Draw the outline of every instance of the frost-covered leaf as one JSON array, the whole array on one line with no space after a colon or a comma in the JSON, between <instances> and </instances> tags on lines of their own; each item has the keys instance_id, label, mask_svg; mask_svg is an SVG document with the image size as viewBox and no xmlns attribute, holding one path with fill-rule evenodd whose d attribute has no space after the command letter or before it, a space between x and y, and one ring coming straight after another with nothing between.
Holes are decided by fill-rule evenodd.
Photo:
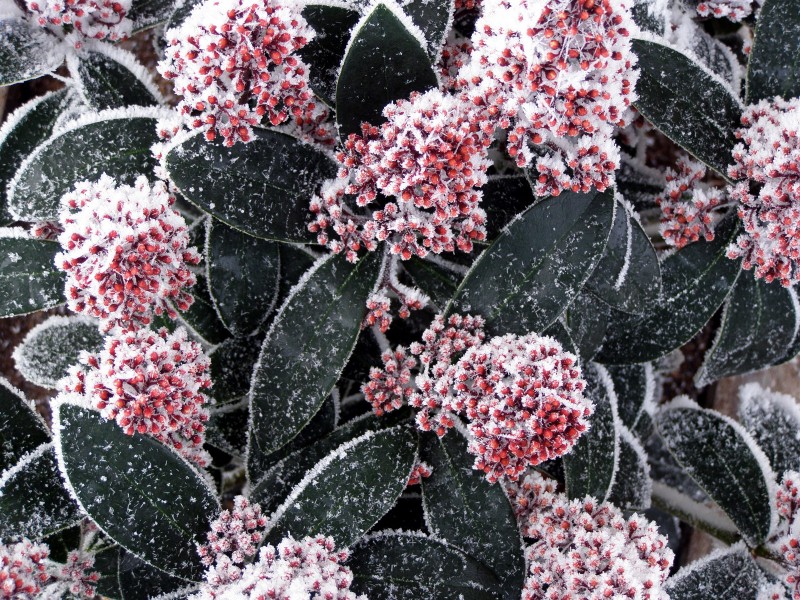
<instances>
[{"instance_id":1,"label":"frost-covered leaf","mask_svg":"<svg viewBox=\"0 0 800 600\"><path fill-rule=\"evenodd\" d=\"M12 467L22 456L49 442L50 436L43 421L26 402L20 391L11 386L7 380L0 378L0 472Z\"/></svg>"},{"instance_id":2,"label":"frost-covered leaf","mask_svg":"<svg viewBox=\"0 0 800 600\"><path fill-rule=\"evenodd\" d=\"M774 484L774 477L766 456L742 426L714 411L701 409L685 397L679 397L660 411L656 418L657 429L674 458L683 466L686 472L725 512L735 524L748 544L755 546L763 542L771 531L776 518L772 502L771 488Z\"/></svg>"},{"instance_id":3,"label":"frost-covered leaf","mask_svg":"<svg viewBox=\"0 0 800 600\"><path fill-rule=\"evenodd\" d=\"M606 340L596 359L600 362L613 364L640 363L659 358L678 348L691 339L711 318L727 297L741 270L739 263L726 258L726 249L739 230L731 218L718 227L716 238L713 242L700 241L690 245L668 256L661 264L662 282L662 297L654 308L644 317L614 313L610 322Z\"/></svg>"},{"instance_id":4,"label":"frost-covered leaf","mask_svg":"<svg viewBox=\"0 0 800 600\"><path fill-rule=\"evenodd\" d=\"M691 50L703 63L709 69L718 75L735 89L739 89L743 70L734 52L722 42L704 31L700 26L696 25L691 35Z\"/></svg>"},{"instance_id":5,"label":"frost-covered leaf","mask_svg":"<svg viewBox=\"0 0 800 600\"><path fill-rule=\"evenodd\" d=\"M503 598L519 599L525 575L524 562L520 536L515 516L501 486L490 484L481 473L472 468L474 458L467 451L467 442L458 432L450 430L442 439L431 433L421 435L421 459L432 467L432 475L422 480L423 503L428 528L431 534L461 549L487 566L499 580Z\"/></svg>"},{"instance_id":6,"label":"frost-covered leaf","mask_svg":"<svg viewBox=\"0 0 800 600\"><path fill-rule=\"evenodd\" d=\"M122 594L120 600L151 600L162 594L174 593L184 589L189 585L187 581L172 576L148 564L140 559L134 554L123 550L119 553L118 564L118 573L119 587ZM176 600L182 597L177 595Z\"/></svg>"},{"instance_id":7,"label":"frost-covered leaf","mask_svg":"<svg viewBox=\"0 0 800 600\"><path fill-rule=\"evenodd\" d=\"M661 271L657 255L647 235L635 215L631 213L626 205L618 205L612 229L604 254L586 285L586 289L616 310L634 314L645 314L656 304L661 292Z\"/></svg>"},{"instance_id":8,"label":"frost-covered leaf","mask_svg":"<svg viewBox=\"0 0 800 600\"><path fill-rule=\"evenodd\" d=\"M38 539L75 524L82 516L78 507L65 488L58 467L52 443L46 443L24 456L14 465L0 474L0 539L5 539L23 536L33 539Z\"/></svg>"},{"instance_id":9,"label":"frost-covered leaf","mask_svg":"<svg viewBox=\"0 0 800 600\"><path fill-rule=\"evenodd\" d=\"M420 32L426 41L426 49L433 64L438 60L441 49L450 28L453 15L453 5L449 2L439 2L432 0L407 0L401 2L403 10Z\"/></svg>"},{"instance_id":10,"label":"frost-covered leaf","mask_svg":"<svg viewBox=\"0 0 800 600\"><path fill-rule=\"evenodd\" d=\"M248 434L249 418L249 407L245 399L237 403L226 404L216 409L212 407L209 420L206 424L206 442L211 445L222 450L227 453L239 458L245 457Z\"/></svg>"},{"instance_id":11,"label":"frost-covered leaf","mask_svg":"<svg viewBox=\"0 0 800 600\"><path fill-rule=\"evenodd\" d=\"M571 333L562 322L562 320L557 320L541 333L542 335L551 337L552 338L559 342L564 350L578 356L579 354L579 350L576 343L573 339Z\"/></svg>"},{"instance_id":12,"label":"frost-covered leaf","mask_svg":"<svg viewBox=\"0 0 800 600\"><path fill-rule=\"evenodd\" d=\"M236 335L247 335L259 328L275 306L279 290L280 257L278 243L249 236L220 222L212 220L208 226L208 235L205 253L210 294L219 315L226 327Z\"/></svg>"},{"instance_id":13,"label":"frost-covered leaf","mask_svg":"<svg viewBox=\"0 0 800 600\"><path fill-rule=\"evenodd\" d=\"M98 179L104 172L121 183L132 185L137 176L151 173L156 163L149 149L157 141L155 109L105 111L91 116L89 122L81 120L59 131L25 160L8 189L9 210L16 219L30 221L58 219L60 196L72 189L76 181Z\"/></svg>"},{"instance_id":14,"label":"frost-covered leaf","mask_svg":"<svg viewBox=\"0 0 800 600\"><path fill-rule=\"evenodd\" d=\"M132 0L131 5L131 9L127 15L133 22L133 31L136 32L153 27L166 21L175 8L175 0Z\"/></svg>"},{"instance_id":15,"label":"frost-covered leaf","mask_svg":"<svg viewBox=\"0 0 800 600\"><path fill-rule=\"evenodd\" d=\"M402 267L412 279L414 284L430 297L439 312L443 310L455 293L463 276L450 270L426 260L414 257L410 260L403 262Z\"/></svg>"},{"instance_id":16,"label":"frost-covered leaf","mask_svg":"<svg viewBox=\"0 0 800 600\"><path fill-rule=\"evenodd\" d=\"M621 426L619 430L620 434L619 459L617 470L608 500L616 506L624 510L644 510L650 507L651 502L652 482L646 453L640 443L627 427Z\"/></svg>"},{"instance_id":17,"label":"frost-covered leaf","mask_svg":"<svg viewBox=\"0 0 800 600\"><path fill-rule=\"evenodd\" d=\"M766 283L749 276L742 276L737 279L725 305L721 323L713 344L706 354L703 365L695 377L696 385L702 387L723 377L742 374L762 369L781 361L789 350L797 334L798 322L798 305L794 290Z\"/></svg>"},{"instance_id":18,"label":"frost-covered leaf","mask_svg":"<svg viewBox=\"0 0 800 600\"><path fill-rule=\"evenodd\" d=\"M655 377L652 365L648 363L642 364L616 365L608 365L606 368L612 380L617 400L618 415L622 424L632 432L638 434L649 422L647 415L654 405L655 386ZM650 434L646 430L645 434Z\"/></svg>"},{"instance_id":19,"label":"frost-covered leaf","mask_svg":"<svg viewBox=\"0 0 800 600\"><path fill-rule=\"evenodd\" d=\"M533 194L530 184L527 178L523 176L499 176L489 178L487 184L483 186L483 206L487 215L486 230L489 241L501 234L504 227L511 222L514 218L536 202L536 198Z\"/></svg>"},{"instance_id":20,"label":"frost-covered leaf","mask_svg":"<svg viewBox=\"0 0 800 600\"><path fill-rule=\"evenodd\" d=\"M438 86L437 79L423 42L408 29L398 15L384 3L378 3L354 28L339 75L336 88L336 114L341 136L345 137L351 133L360 133L360 126L363 121L377 126L383 121L382 110L390 102L400 99L405 99L414 91L424 91Z\"/></svg>"},{"instance_id":21,"label":"frost-covered leaf","mask_svg":"<svg viewBox=\"0 0 800 600\"><path fill-rule=\"evenodd\" d=\"M119 546L114 545L93 553L95 561L92 569L100 575L96 587L98 595L115 600L121 600L123 596L121 591L118 577L119 573L118 564L121 550ZM63 561L53 558L52 546L47 539L51 549L50 560ZM62 560L66 561L66 554Z\"/></svg>"},{"instance_id":22,"label":"frost-covered leaf","mask_svg":"<svg viewBox=\"0 0 800 600\"><path fill-rule=\"evenodd\" d=\"M289 534L298 539L308 535L321 535L332 536L338 546L350 546L375 524L394 504L405 488L416 458L417 441L413 426L409 424L365 434L341 446L327 456L309 471L272 518L272 526L267 534L267 541L277 542Z\"/></svg>"},{"instance_id":23,"label":"frost-covered leaf","mask_svg":"<svg viewBox=\"0 0 800 600\"><path fill-rule=\"evenodd\" d=\"M81 351L96 352L100 350L103 344L103 337L99 330L97 322L91 318L54 316L30 330L26 336L14 352L15 367L30 382L43 387L55 389L57 381L65 376L69 368L78 363L78 358Z\"/></svg>"},{"instance_id":24,"label":"frost-covered leaf","mask_svg":"<svg viewBox=\"0 0 800 600\"><path fill-rule=\"evenodd\" d=\"M253 370L263 341L262 337L252 336L253 337L229 338L215 348L210 356L211 362L211 368L210 375L214 385L209 392L218 404L233 402L246 396L250 388Z\"/></svg>"},{"instance_id":25,"label":"frost-covered leaf","mask_svg":"<svg viewBox=\"0 0 800 600\"><path fill-rule=\"evenodd\" d=\"M31 313L36 311L55 307L65 302L64 293L64 274L55 267L54 258L60 248L58 244L47 241L19 236L11 230L0 231L0 318Z\"/></svg>"},{"instance_id":26,"label":"frost-covered leaf","mask_svg":"<svg viewBox=\"0 0 800 600\"><path fill-rule=\"evenodd\" d=\"M498 597L493 591L499 584L494 576L480 563L440 540L417 533L386 531L368 536L353 547L347 564L353 572L353 583L350 589L357 594L364 594L369 598L388 600L450 600L457 598L464 600L489 600Z\"/></svg>"},{"instance_id":27,"label":"frost-covered leaf","mask_svg":"<svg viewBox=\"0 0 800 600\"><path fill-rule=\"evenodd\" d=\"M620 452L620 430L617 412L617 400L611 379L606 370L600 365L591 363L584 366L583 375L587 383L585 394L594 404L594 412L590 419L591 427L583 434L569 453L563 457L566 490L570 498L581 499L588 495L604 502L610 495L617 471Z\"/></svg>"},{"instance_id":28,"label":"frost-covered leaf","mask_svg":"<svg viewBox=\"0 0 800 600\"><path fill-rule=\"evenodd\" d=\"M168 152L165 163L171 179L185 197L199 208L225 223L250 235L265 239L306 242L311 238L307 228L309 200L321 181L336 174L335 164L326 154L288 135L274 131L255 129L252 142L227 148L220 142L209 143L200 135L194 135Z\"/></svg>"},{"instance_id":29,"label":"frost-covered leaf","mask_svg":"<svg viewBox=\"0 0 800 600\"><path fill-rule=\"evenodd\" d=\"M64 89L37 97L19 108L7 118L0 131L0 218L7 222L11 220L6 207L7 197L6 188L24 159L49 137L58 118L64 110L68 102L67 91Z\"/></svg>"},{"instance_id":30,"label":"frost-covered leaf","mask_svg":"<svg viewBox=\"0 0 800 600\"><path fill-rule=\"evenodd\" d=\"M250 404L252 426L248 456L248 466L250 477L256 480L263 474L265 459L292 439L311 419L331 392L355 345L366 310L366 302L378 278L381 257L371 252L354 265L347 262L343 254L322 259L304 277L281 308L268 333L253 375Z\"/></svg>"},{"instance_id":31,"label":"frost-covered leaf","mask_svg":"<svg viewBox=\"0 0 800 600\"><path fill-rule=\"evenodd\" d=\"M205 275L198 273L195 286L190 289L194 300L187 311L178 311L179 319L203 340L212 345L221 343L230 337L230 333L221 319L209 292L208 281Z\"/></svg>"},{"instance_id":32,"label":"frost-covered leaf","mask_svg":"<svg viewBox=\"0 0 800 600\"><path fill-rule=\"evenodd\" d=\"M780 96L786 99L800 96L800 72L797 65L800 60L800 0L765 0L759 13L756 25L754 38L748 64L746 97L748 104L755 104L764 99Z\"/></svg>"},{"instance_id":33,"label":"frost-covered leaf","mask_svg":"<svg viewBox=\"0 0 800 600\"><path fill-rule=\"evenodd\" d=\"M669 594L670 600L715 600L728 599L755 600L763 578L756 563L743 545L736 545L730 548L715 552L682 568L666 582L664 590Z\"/></svg>"},{"instance_id":34,"label":"frost-covered leaf","mask_svg":"<svg viewBox=\"0 0 800 600\"><path fill-rule=\"evenodd\" d=\"M139 435L127 436L115 422L105 420L95 411L70 404L57 404L54 408L54 433L60 468L80 506L112 539L150 564L173 575L190 580L199 580L204 570L194 544L204 541L212 519L216 517L219 507L213 491L188 462L163 444L148 436Z\"/></svg>"},{"instance_id":35,"label":"frost-covered leaf","mask_svg":"<svg viewBox=\"0 0 800 600\"><path fill-rule=\"evenodd\" d=\"M130 106L157 106L160 102L160 94L154 84L151 76L142 65L138 63L134 55L119 48L103 43L88 44L79 55L68 56L68 65L81 94L92 108L100 110Z\"/></svg>"},{"instance_id":36,"label":"frost-covered leaf","mask_svg":"<svg viewBox=\"0 0 800 600\"><path fill-rule=\"evenodd\" d=\"M572 340L578 348L577 354L584 362L592 359L604 341L608 323L608 318L605 307L593 295L583 294L577 297L567 310L563 320Z\"/></svg>"},{"instance_id":37,"label":"frost-covered leaf","mask_svg":"<svg viewBox=\"0 0 800 600\"><path fill-rule=\"evenodd\" d=\"M508 225L504 231L478 258L462 282L448 310L483 315L492 331L525 334L531 331L540 332L552 324L577 295L591 274L601 257L612 226L614 203L612 194L593 191L587 194L566 192L555 198L545 200L528 209Z\"/></svg>"},{"instance_id":38,"label":"frost-covered leaf","mask_svg":"<svg viewBox=\"0 0 800 600\"><path fill-rule=\"evenodd\" d=\"M302 13L309 25L314 29L316 36L304 47L300 50L300 54L310 67L310 84L315 93L333 107L335 100L337 75L353 28L359 20L359 12L346 7L329 4L311 4L304 5Z\"/></svg>"},{"instance_id":39,"label":"frost-covered leaf","mask_svg":"<svg viewBox=\"0 0 800 600\"><path fill-rule=\"evenodd\" d=\"M762 388L758 383L751 383L739 388L739 418L743 425L766 455L774 472L780 475L786 471L792 470L796 471L800 470L800 408L794 397Z\"/></svg>"},{"instance_id":40,"label":"frost-covered leaf","mask_svg":"<svg viewBox=\"0 0 800 600\"><path fill-rule=\"evenodd\" d=\"M637 25L646 31L649 31L658 35L663 35L665 27L664 11L659 8L664 5L658 0L635 0L631 9L632 16Z\"/></svg>"},{"instance_id":41,"label":"frost-covered leaf","mask_svg":"<svg viewBox=\"0 0 800 600\"><path fill-rule=\"evenodd\" d=\"M694 156L723 175L727 174L727 167L732 161L731 152L736 142L734 132L739 125L741 106L737 98L723 81L679 51L653 41L638 39L633 41L633 49L638 58L638 63L641 73L637 86L638 99L634 104L640 113L663 133Z\"/></svg>"},{"instance_id":42,"label":"frost-covered leaf","mask_svg":"<svg viewBox=\"0 0 800 600\"><path fill-rule=\"evenodd\" d=\"M52 36L48 35L44 30L22 19L1 19L0 24L0 86L5 86L39 77L55 70L62 62L64 58L64 53L63 49Z\"/></svg>"}]
</instances>

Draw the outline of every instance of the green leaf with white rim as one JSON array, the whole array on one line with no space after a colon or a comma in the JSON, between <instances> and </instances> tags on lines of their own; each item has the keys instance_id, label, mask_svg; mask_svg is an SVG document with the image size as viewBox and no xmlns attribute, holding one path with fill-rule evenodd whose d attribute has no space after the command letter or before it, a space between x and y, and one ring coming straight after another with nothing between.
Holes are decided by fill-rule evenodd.
<instances>
[{"instance_id":1,"label":"green leaf with white rim","mask_svg":"<svg viewBox=\"0 0 800 600\"><path fill-rule=\"evenodd\" d=\"M96 110L101 110L134 106L156 106L160 104L160 99L156 92L154 84L142 65L137 62L135 56L119 48L111 47L106 44L99 43L91 45L78 55L68 58L68 63L79 90L90 106Z\"/></svg>"},{"instance_id":2,"label":"green leaf with white rim","mask_svg":"<svg viewBox=\"0 0 800 600\"><path fill-rule=\"evenodd\" d=\"M615 204L612 191L585 194L566 192L555 198L546 199L529 208L509 224L503 232L476 260L462 282L446 312L482 314L492 332L525 334L531 331L541 332L554 322L579 293L600 260L612 227Z\"/></svg>"},{"instance_id":3,"label":"green leaf with white rim","mask_svg":"<svg viewBox=\"0 0 800 600\"><path fill-rule=\"evenodd\" d=\"M622 424L633 432L639 434L642 428L647 426L647 412L655 406L654 399L656 384L652 365L648 363L641 364L613 365L606 365L606 369L612 380L617 400L618 415ZM649 432L644 432L640 439L649 438Z\"/></svg>"},{"instance_id":4,"label":"green leaf with white rim","mask_svg":"<svg viewBox=\"0 0 800 600\"><path fill-rule=\"evenodd\" d=\"M52 72L61 64L64 58L64 52L63 48L54 37L32 23L20 18L0 19L0 86L6 86L36 78Z\"/></svg>"},{"instance_id":5,"label":"green leaf with white rim","mask_svg":"<svg viewBox=\"0 0 800 600\"><path fill-rule=\"evenodd\" d=\"M601 301L589 294L580 294L573 302L564 314L563 325L568 329L571 340L577 347L577 354L582 361L590 361L604 341L608 323L607 309Z\"/></svg>"},{"instance_id":6,"label":"green leaf with white rim","mask_svg":"<svg viewBox=\"0 0 800 600\"><path fill-rule=\"evenodd\" d=\"M451 430L440 439L433 432L420 435L420 458L432 467L432 475L421 482L426 523L431 534L464 551L469 555L481 561L500 581L500 598L517 600L520 596L525 576L525 565L520 535L514 513L502 487L488 482L482 472L473 469L474 457L467 452L467 442L458 431Z\"/></svg>"},{"instance_id":7,"label":"green leaf with white rim","mask_svg":"<svg viewBox=\"0 0 800 600\"><path fill-rule=\"evenodd\" d=\"M259 336L230 338L218 345L210 354L211 365L210 376L214 384L208 394L215 398L217 404L229 403L244 398L249 393L253 370L262 346L263 338Z\"/></svg>"},{"instance_id":8,"label":"green leaf with white rim","mask_svg":"<svg viewBox=\"0 0 800 600\"><path fill-rule=\"evenodd\" d=\"M153 600L163 594L174 594L187 588L188 582L165 573L143 561L133 554L124 550L119 551L117 568L118 572L119 590L121 594L121 600ZM185 595L176 595L175 598L185 598Z\"/></svg>"},{"instance_id":9,"label":"green leaf with white rim","mask_svg":"<svg viewBox=\"0 0 800 600\"><path fill-rule=\"evenodd\" d=\"M99 330L97 321L90 318L75 316L70 317L54 316L31 329L13 353L16 369L30 382L43 387L55 389L59 380L67 375L68 369L78 363L79 356L82 351L93 353L100 351L103 344L103 336Z\"/></svg>"},{"instance_id":10,"label":"green leaf with white rim","mask_svg":"<svg viewBox=\"0 0 800 600\"><path fill-rule=\"evenodd\" d=\"M450 600L454 598L465 600L491 600L497 598L498 581L482 564L445 542L422 534L397 531L384 531L372 534L358 542L351 550L346 564L353 571L353 582L350 589L356 594L363 594L367 597L398 600Z\"/></svg>"},{"instance_id":11,"label":"green leaf with white rim","mask_svg":"<svg viewBox=\"0 0 800 600\"><path fill-rule=\"evenodd\" d=\"M655 419L656 426L670 453L685 471L730 518L749 545L754 547L762 543L769 535L776 519L770 489L774 477L767 458L742 426L714 411L700 408L685 397L680 397L662 409Z\"/></svg>"},{"instance_id":12,"label":"green leaf with white rim","mask_svg":"<svg viewBox=\"0 0 800 600\"><path fill-rule=\"evenodd\" d=\"M252 142L227 148L219 141L209 142L200 134L191 137L169 151L165 159L166 168L172 181L184 197L196 206L226 224L247 234L264 239L293 242L309 242L313 237L306 227L309 220L309 201L321 183L336 174L336 165L325 153L288 135L271 130L255 129Z\"/></svg>"},{"instance_id":13,"label":"green leaf with white rim","mask_svg":"<svg viewBox=\"0 0 800 600\"><path fill-rule=\"evenodd\" d=\"M0 203L2 218L5 222L13 220L6 210L7 198L6 188L21 164L40 144L44 143L51 134L56 121L66 108L69 101L66 88L37 97L19 108L10 115L0 131Z\"/></svg>"},{"instance_id":14,"label":"green leaf with white rim","mask_svg":"<svg viewBox=\"0 0 800 600\"><path fill-rule=\"evenodd\" d=\"M406 424L379 431L371 431L339 447L323 459L300 481L286 501L273 515L272 525L266 536L266 542L277 543L289 534L296 539L314 535L332 536L338 547L351 546L389 511L405 488L415 462L417 451L417 440L413 424Z\"/></svg>"},{"instance_id":15,"label":"green leaf with white rim","mask_svg":"<svg viewBox=\"0 0 800 600\"><path fill-rule=\"evenodd\" d=\"M157 109L137 109L129 111L105 111L92 116L90 122L80 121L75 125L60 130L26 159L8 187L9 212L17 219L26 221L53 220L58 219L60 198L73 188L76 182L84 180L95 181L104 173L115 179L118 184L132 185L138 176L151 174L157 163L149 148L157 142L156 121L161 112Z\"/></svg>"},{"instance_id":16,"label":"green leaf with white rim","mask_svg":"<svg viewBox=\"0 0 800 600\"><path fill-rule=\"evenodd\" d=\"M644 314L657 303L661 292L661 270L657 254L636 216L624 205L618 205L612 229L604 254L586 285L586 289L595 296L613 308L626 313Z\"/></svg>"},{"instance_id":17,"label":"green leaf with white rim","mask_svg":"<svg viewBox=\"0 0 800 600\"><path fill-rule=\"evenodd\" d=\"M734 132L739 126L743 106L727 85L690 58L677 50L653 41L634 39L633 50L637 57L640 75L636 88L638 98L634 105L644 117L665 135L695 157L726 177L728 165L732 163L732 150L736 143Z\"/></svg>"},{"instance_id":18,"label":"green leaf with white rim","mask_svg":"<svg viewBox=\"0 0 800 600\"><path fill-rule=\"evenodd\" d=\"M256 331L270 314L276 303L279 291L280 255L278 243L249 236L218 221L210 220L207 231L206 262L209 293L221 319L228 329L236 335L247 335Z\"/></svg>"},{"instance_id":19,"label":"green leaf with white rim","mask_svg":"<svg viewBox=\"0 0 800 600\"><path fill-rule=\"evenodd\" d=\"M64 303L65 275L56 268L54 260L56 253L60 250L60 246L54 242L18 236L15 230L0 231L0 318L27 314L35 311L52 308Z\"/></svg>"},{"instance_id":20,"label":"green leaf with white rim","mask_svg":"<svg viewBox=\"0 0 800 600\"><path fill-rule=\"evenodd\" d=\"M423 41L419 39L405 27L402 20L385 4L378 2L353 30L341 68L336 88L336 114L340 135L344 138L353 133L360 133L362 121L378 126L383 120L382 111L387 104L400 99L407 99L413 91L421 92L438 87L438 81Z\"/></svg>"},{"instance_id":21,"label":"green leaf with white rim","mask_svg":"<svg viewBox=\"0 0 800 600\"><path fill-rule=\"evenodd\" d=\"M727 246L734 240L739 230L736 218L728 218L718 226L715 240L711 242L698 241L668 256L661 264L662 282L662 296L657 305L644 316L629 315L621 312L613 312L605 342L596 357L597 362L613 364L641 363L659 358L680 347L694 337L712 317L728 296L741 270L740 263L726 257Z\"/></svg>"},{"instance_id":22,"label":"green leaf with white rim","mask_svg":"<svg viewBox=\"0 0 800 600\"><path fill-rule=\"evenodd\" d=\"M15 388L4 378L0 378L0 472L14 466L21 457L31 452L50 441L50 435L43 421L28 404L20 391Z\"/></svg>"},{"instance_id":23,"label":"green leaf with white rim","mask_svg":"<svg viewBox=\"0 0 800 600\"><path fill-rule=\"evenodd\" d=\"M443 45L452 24L453 12L453 5L448 2L432 2L428 0L411 0L403 5L403 10L423 35L426 41L426 49L431 61L435 63L438 59Z\"/></svg>"},{"instance_id":24,"label":"green leaf with white rim","mask_svg":"<svg viewBox=\"0 0 800 600\"><path fill-rule=\"evenodd\" d=\"M718 551L703 559L682 568L665 583L664 590L669 596L670 600L690 600L755 599L764 580L764 576L748 551L744 546L738 544L733 547Z\"/></svg>"},{"instance_id":25,"label":"green leaf with white rim","mask_svg":"<svg viewBox=\"0 0 800 600\"><path fill-rule=\"evenodd\" d=\"M747 104L755 104L762 100L780 96L785 99L800 97L800 0L764 0L758 15L753 41L748 63L746 90Z\"/></svg>"},{"instance_id":26,"label":"green leaf with white rim","mask_svg":"<svg viewBox=\"0 0 800 600\"><path fill-rule=\"evenodd\" d=\"M756 383L749 383L739 388L739 420L766 455L773 470L780 479L785 471L800 471L800 407L794 397L766 389Z\"/></svg>"},{"instance_id":27,"label":"green leaf with white rim","mask_svg":"<svg viewBox=\"0 0 800 600\"><path fill-rule=\"evenodd\" d=\"M196 284L190 290L194 300L187 310L181 311L173 305L178 315L178 319L204 341L210 345L220 344L232 336L221 319L210 295L207 279L204 274L198 274Z\"/></svg>"},{"instance_id":28,"label":"green leaf with white rim","mask_svg":"<svg viewBox=\"0 0 800 600\"><path fill-rule=\"evenodd\" d=\"M219 514L219 506L214 492L192 466L175 452L149 436L139 435L129 436L113 421L106 420L96 411L63 402L54 406L54 428L60 469L80 506L104 532L120 545L151 565L182 579L197 581L202 580L204 568L196 551L196 543L204 543L211 521Z\"/></svg>"},{"instance_id":29,"label":"green leaf with white rim","mask_svg":"<svg viewBox=\"0 0 800 600\"><path fill-rule=\"evenodd\" d=\"M625 426L619 426L620 440L618 465L613 484L607 500L622 510L647 510L651 504L652 484L647 454L638 440Z\"/></svg>"},{"instance_id":30,"label":"green leaf with white rim","mask_svg":"<svg viewBox=\"0 0 800 600\"><path fill-rule=\"evenodd\" d=\"M251 427L248 455L248 469L251 480L257 481L264 472L267 457L292 440L317 412L334 387L354 348L366 311L366 302L378 280L382 258L375 253L369 253L355 264L350 264L342 254L320 259L295 288L276 316L263 344L259 360L254 370L250 395Z\"/></svg>"},{"instance_id":31,"label":"green leaf with white rim","mask_svg":"<svg viewBox=\"0 0 800 600\"><path fill-rule=\"evenodd\" d=\"M48 442L22 457L17 464L0 474L0 539L7 539L22 536L32 539L38 539L76 524L83 516L75 501L66 490L59 471L52 443Z\"/></svg>"},{"instance_id":32,"label":"green leaf with white rim","mask_svg":"<svg viewBox=\"0 0 800 600\"><path fill-rule=\"evenodd\" d=\"M762 280L757 280L746 271L736 281L724 307L722 320L712 347L706 353L702 367L695 377L695 382L698 388L728 376L739 375L766 368L781 361L792 345L798 333L798 303L794 290L784 288L776 283L767 283Z\"/></svg>"},{"instance_id":33,"label":"green leaf with white rim","mask_svg":"<svg viewBox=\"0 0 800 600\"><path fill-rule=\"evenodd\" d=\"M589 495L603 502L610 494L615 480L620 452L620 429L613 383L606 370L600 365L590 363L584 365L582 375L587 383L584 395L594 403L594 412L590 418L590 428L580 436L570 452L563 457L566 491L570 498L579 499Z\"/></svg>"}]
</instances>

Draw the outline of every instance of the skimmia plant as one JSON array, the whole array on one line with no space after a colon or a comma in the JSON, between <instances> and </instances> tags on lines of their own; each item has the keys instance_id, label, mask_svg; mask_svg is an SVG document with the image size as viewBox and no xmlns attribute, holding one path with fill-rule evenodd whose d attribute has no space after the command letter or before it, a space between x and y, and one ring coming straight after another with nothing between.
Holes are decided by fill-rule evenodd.
<instances>
[{"instance_id":1,"label":"skimmia plant","mask_svg":"<svg viewBox=\"0 0 800 600\"><path fill-rule=\"evenodd\" d=\"M10 86L0 137L0 314L26 333L13 352L14 376L45 399L33 406L13 384L0 380L0 598L247 599L800 600L800 410L796 399L750 383L740 389L727 416L709 407L708 387L722 378L789 362L800 347L800 0L0 0L0 85ZM693 529L716 539L710 554L690 563L684 550Z\"/></svg>"}]
</instances>

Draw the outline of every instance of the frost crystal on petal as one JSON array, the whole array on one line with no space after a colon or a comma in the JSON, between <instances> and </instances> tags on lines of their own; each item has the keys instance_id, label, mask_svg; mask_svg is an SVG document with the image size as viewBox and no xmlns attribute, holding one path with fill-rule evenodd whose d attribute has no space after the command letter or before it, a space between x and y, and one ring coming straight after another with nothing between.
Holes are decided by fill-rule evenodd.
<instances>
[{"instance_id":1,"label":"frost crystal on petal","mask_svg":"<svg viewBox=\"0 0 800 600\"><path fill-rule=\"evenodd\" d=\"M164 311L174 318L176 314L167 301L172 300L182 311L189 307L193 299L184 289L195 284L195 276L187 266L199 264L200 256L191 248L184 218L171 207L175 200L168 192L164 183L158 182L151 187L146 177L138 177L134 186L116 185L110 177L104 175L95 183L85 181L77 183L74 190L62 197L59 224L64 231L57 237L64 251L56 255L56 265L67 273L66 292L69 309L98 318L104 331L116 328L131 330L150 323L153 313L160 316Z\"/></svg>"},{"instance_id":2,"label":"frost crystal on petal","mask_svg":"<svg viewBox=\"0 0 800 600\"><path fill-rule=\"evenodd\" d=\"M241 565L255 555L266 531L267 519L261 512L261 507L257 504L250 504L247 499L240 495L234 498L234 506L232 510L225 510L220 513L219 517L212 522L210 530L207 535L208 543L197 548L205 566L210 566L226 557L234 564Z\"/></svg>"},{"instance_id":3,"label":"frost crystal on petal","mask_svg":"<svg viewBox=\"0 0 800 600\"><path fill-rule=\"evenodd\" d=\"M65 583L70 594L77 598L83 598L90 600L96 597L96 585L100 578L100 573L91 570L95 562L94 557L88 554L77 551L72 551L68 554L66 564L60 565L54 574L55 578Z\"/></svg>"},{"instance_id":4,"label":"frost crystal on petal","mask_svg":"<svg viewBox=\"0 0 800 600\"><path fill-rule=\"evenodd\" d=\"M42 586L47 582L49 578L44 561L49 556L49 550L45 544L36 544L24 538L17 543L6 545L0 544L0 598L20 600L34 600L42 590Z\"/></svg>"},{"instance_id":5,"label":"frost crystal on petal","mask_svg":"<svg viewBox=\"0 0 800 600\"><path fill-rule=\"evenodd\" d=\"M626 519L622 512L611 503L600 503L588 496L581 500L570 500L566 495L555 492L554 485L537 472L531 472L517 489L517 507L524 497L524 507L516 513L524 518L523 531L533 541L526 551L530 571L522 596L523 600L551 600L557 598L583 598L589 600L603 600L607 598L629 598L633 600L668 600L668 595L662 589L674 557L665 537L659 534L657 525L635 514Z\"/></svg>"},{"instance_id":6,"label":"frost crystal on petal","mask_svg":"<svg viewBox=\"0 0 800 600\"><path fill-rule=\"evenodd\" d=\"M158 333L145 329L134 332L119 333L108 336L103 349L96 355L84 354L81 359L82 366L74 367L62 383L65 392L83 395L105 418L115 420L128 435L147 434L174 448L188 459L204 467L211 461L203 449L205 426L210 416L204 405L209 401L202 391L212 386L208 374L210 363L198 343L187 340L187 331L179 327L173 334L162 328Z\"/></svg>"},{"instance_id":7,"label":"frost crystal on petal","mask_svg":"<svg viewBox=\"0 0 800 600\"><path fill-rule=\"evenodd\" d=\"M81 46L80 37L109 40L114 41L126 39L131 31L133 23L127 16L131 8L132 0L26 0L28 9L35 15L39 25L61 34L65 26L72 26L79 36L72 36L77 47Z\"/></svg>"},{"instance_id":8,"label":"frost crystal on petal","mask_svg":"<svg viewBox=\"0 0 800 600\"><path fill-rule=\"evenodd\" d=\"M793 471L788 471L783 474L782 480L776 491L775 503L779 520L775 535L769 541L769 546L779 554L786 572L784 579L791 591L793 600L800 600L800 473Z\"/></svg>"}]
</instances>

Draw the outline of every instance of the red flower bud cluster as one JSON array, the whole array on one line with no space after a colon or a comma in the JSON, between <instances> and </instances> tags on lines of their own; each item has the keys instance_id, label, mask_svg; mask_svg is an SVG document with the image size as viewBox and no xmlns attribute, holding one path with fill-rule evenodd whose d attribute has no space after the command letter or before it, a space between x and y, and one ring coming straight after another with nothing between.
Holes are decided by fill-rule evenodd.
<instances>
[{"instance_id":1,"label":"red flower bud cluster","mask_svg":"<svg viewBox=\"0 0 800 600\"><path fill-rule=\"evenodd\" d=\"M61 33L64 26L72 26L81 37L114 41L126 39L131 31L133 23L127 16L131 9L131 0L26 0L28 9L34 14L39 25ZM80 37L76 37L75 45L80 46Z\"/></svg>"}]
</instances>

